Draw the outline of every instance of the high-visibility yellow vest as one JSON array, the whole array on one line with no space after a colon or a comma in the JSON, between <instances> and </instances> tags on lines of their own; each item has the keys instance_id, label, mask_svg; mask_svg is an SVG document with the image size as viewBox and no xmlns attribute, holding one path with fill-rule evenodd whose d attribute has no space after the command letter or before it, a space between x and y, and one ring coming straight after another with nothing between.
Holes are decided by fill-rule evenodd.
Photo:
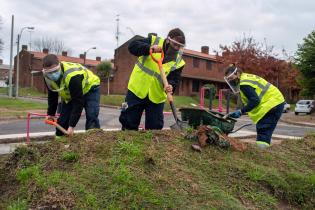
<instances>
[{"instance_id":1,"label":"high-visibility yellow vest","mask_svg":"<svg viewBox=\"0 0 315 210\"><path fill-rule=\"evenodd\" d=\"M100 80L98 76L88 69L80 64L61 61L63 62L59 62L63 65L63 77L59 86L64 88L60 91L58 93L65 103L67 103L71 101L71 97L69 89L69 84L72 77L78 75L83 75L82 86L82 91L84 96L90 90L92 86L100 85Z\"/></svg>"},{"instance_id":2,"label":"high-visibility yellow vest","mask_svg":"<svg viewBox=\"0 0 315 210\"><path fill-rule=\"evenodd\" d=\"M249 117L252 119L255 124L268 112L273 108L278 105L284 102L285 101L283 96L279 89L262 78L258 76L252 74L242 73L240 79L240 85L248 85L254 88L256 93L260 99L260 103L252 110L248 113ZM242 91L240 91L241 97L243 103L245 104L249 103L247 98Z\"/></svg>"},{"instance_id":3,"label":"high-visibility yellow vest","mask_svg":"<svg viewBox=\"0 0 315 210\"><path fill-rule=\"evenodd\" d=\"M155 63L149 55L147 56L140 56L137 61L132 71L128 85L128 89L132 92L138 97L142 99L148 96L150 101L157 104L161 103L166 101L167 96L164 90L159 68L157 63ZM180 54L178 53L175 61L171 61L163 64L163 68L166 75L175 70L185 65L185 63ZM156 36L152 36L151 42L151 46L153 45L157 45L163 48L164 39ZM154 56L159 59L161 55L157 52Z\"/></svg>"}]
</instances>

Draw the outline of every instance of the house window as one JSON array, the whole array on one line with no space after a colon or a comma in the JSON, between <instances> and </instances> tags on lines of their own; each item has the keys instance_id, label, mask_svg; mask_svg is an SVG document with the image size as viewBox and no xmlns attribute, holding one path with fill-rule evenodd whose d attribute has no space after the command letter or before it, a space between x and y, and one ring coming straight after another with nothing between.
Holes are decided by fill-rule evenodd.
<instances>
[{"instance_id":1,"label":"house window","mask_svg":"<svg viewBox=\"0 0 315 210\"><path fill-rule=\"evenodd\" d=\"M197 58L193 58L193 66L194 68L198 68L199 66L199 59Z\"/></svg>"},{"instance_id":2,"label":"house window","mask_svg":"<svg viewBox=\"0 0 315 210\"><path fill-rule=\"evenodd\" d=\"M192 92L199 92L199 87L200 85L198 80L193 80L192 85Z\"/></svg>"},{"instance_id":3,"label":"house window","mask_svg":"<svg viewBox=\"0 0 315 210\"><path fill-rule=\"evenodd\" d=\"M212 66L213 62L209 60L207 60L206 67L207 70L212 70Z\"/></svg>"}]
</instances>

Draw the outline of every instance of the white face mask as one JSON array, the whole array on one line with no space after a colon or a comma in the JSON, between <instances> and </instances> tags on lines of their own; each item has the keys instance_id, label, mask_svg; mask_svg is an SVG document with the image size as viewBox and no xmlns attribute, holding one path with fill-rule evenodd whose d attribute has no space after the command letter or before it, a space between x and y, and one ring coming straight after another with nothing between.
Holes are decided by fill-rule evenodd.
<instances>
[{"instance_id":1,"label":"white face mask","mask_svg":"<svg viewBox=\"0 0 315 210\"><path fill-rule=\"evenodd\" d=\"M237 80L239 79L237 78L232 77L237 74L237 66L234 71L230 74L229 75L224 77L225 82L226 82L234 94L238 94L240 91L239 82Z\"/></svg>"}]
</instances>

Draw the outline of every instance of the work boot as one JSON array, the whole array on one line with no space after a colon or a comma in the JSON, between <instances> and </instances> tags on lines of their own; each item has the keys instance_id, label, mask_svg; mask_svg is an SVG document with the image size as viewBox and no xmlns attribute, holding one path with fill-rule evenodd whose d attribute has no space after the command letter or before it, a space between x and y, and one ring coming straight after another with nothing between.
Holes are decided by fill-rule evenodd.
<instances>
[{"instance_id":1,"label":"work boot","mask_svg":"<svg viewBox=\"0 0 315 210\"><path fill-rule=\"evenodd\" d=\"M256 146L261 149L266 149L270 147L270 144L267 143L263 141L256 141Z\"/></svg>"}]
</instances>

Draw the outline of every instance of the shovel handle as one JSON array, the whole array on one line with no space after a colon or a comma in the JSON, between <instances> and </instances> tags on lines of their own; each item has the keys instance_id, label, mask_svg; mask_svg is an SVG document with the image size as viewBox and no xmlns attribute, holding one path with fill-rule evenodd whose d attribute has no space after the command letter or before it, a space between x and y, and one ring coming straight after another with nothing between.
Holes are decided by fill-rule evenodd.
<instances>
[{"instance_id":1,"label":"shovel handle","mask_svg":"<svg viewBox=\"0 0 315 210\"><path fill-rule=\"evenodd\" d=\"M169 85L164 71L162 63L164 58L164 53L162 50L161 54L161 58L159 59L155 58L153 55L152 49L150 49L150 55L153 61L154 61L158 64L160 72L161 77L163 82L164 87L167 87ZM167 98L169 102L173 102L173 97L171 93L167 93Z\"/></svg>"},{"instance_id":2,"label":"shovel handle","mask_svg":"<svg viewBox=\"0 0 315 210\"><path fill-rule=\"evenodd\" d=\"M57 121L45 119L45 123L51 125L55 126L56 128L60 130L60 131L66 135L68 135L68 134L67 130L66 130L56 122Z\"/></svg>"}]
</instances>

